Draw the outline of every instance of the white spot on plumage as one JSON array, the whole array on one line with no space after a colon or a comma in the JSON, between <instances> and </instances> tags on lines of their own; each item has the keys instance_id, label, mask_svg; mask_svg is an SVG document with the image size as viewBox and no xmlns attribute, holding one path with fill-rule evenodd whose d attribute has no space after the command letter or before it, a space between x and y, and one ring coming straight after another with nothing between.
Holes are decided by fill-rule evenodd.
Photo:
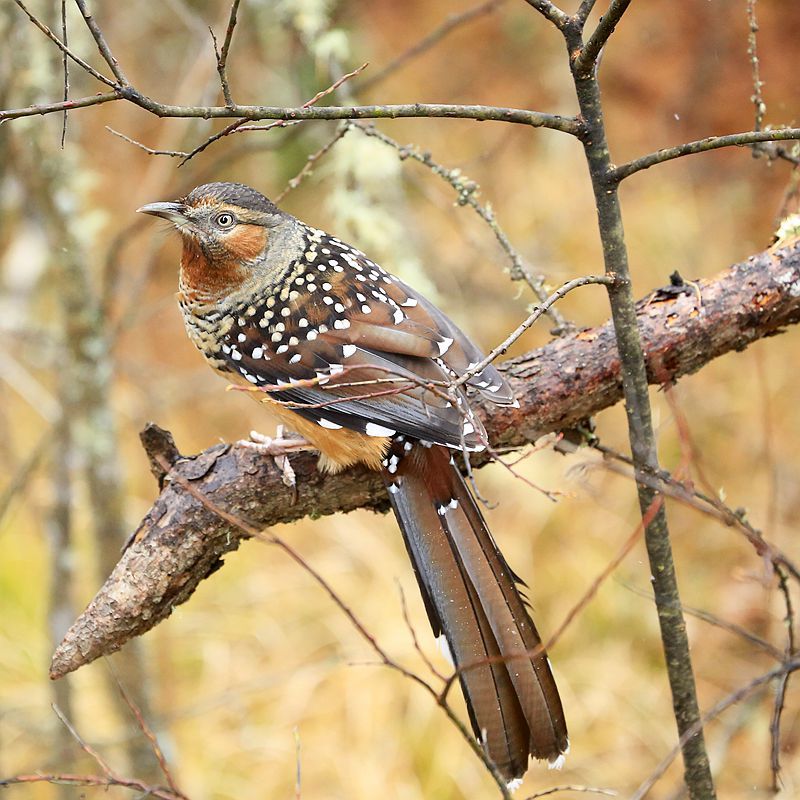
<instances>
[{"instance_id":1,"label":"white spot on plumage","mask_svg":"<svg viewBox=\"0 0 800 800\"><path fill-rule=\"evenodd\" d=\"M224 344L222 346L222 350L224 354L229 355L231 351L231 349L228 345Z\"/></svg>"},{"instance_id":2,"label":"white spot on plumage","mask_svg":"<svg viewBox=\"0 0 800 800\"><path fill-rule=\"evenodd\" d=\"M329 369L331 375L337 374L343 372L344 368L342 364L330 364Z\"/></svg>"},{"instance_id":3,"label":"white spot on plumage","mask_svg":"<svg viewBox=\"0 0 800 800\"><path fill-rule=\"evenodd\" d=\"M285 331L285 325L283 322L279 322L274 326L274 330L278 332L282 332Z\"/></svg>"},{"instance_id":4,"label":"white spot on plumage","mask_svg":"<svg viewBox=\"0 0 800 800\"><path fill-rule=\"evenodd\" d=\"M323 303L327 305L330 305L334 303L334 299L332 297L328 296L324 296L323 299Z\"/></svg>"},{"instance_id":5,"label":"white spot on plumage","mask_svg":"<svg viewBox=\"0 0 800 800\"><path fill-rule=\"evenodd\" d=\"M396 494L399 490L399 486L395 483L391 483L387 486L388 490L391 494ZM385 461L384 463L384 467L386 465Z\"/></svg>"},{"instance_id":6,"label":"white spot on plumage","mask_svg":"<svg viewBox=\"0 0 800 800\"><path fill-rule=\"evenodd\" d=\"M281 310L281 314L283 317L287 317L291 315L291 310L287 307L283 307Z\"/></svg>"},{"instance_id":7,"label":"white spot on plumage","mask_svg":"<svg viewBox=\"0 0 800 800\"><path fill-rule=\"evenodd\" d=\"M327 429L334 430L341 429L342 426L338 424L323 417L318 420L318 424L322 427Z\"/></svg>"},{"instance_id":8,"label":"white spot on plumage","mask_svg":"<svg viewBox=\"0 0 800 800\"><path fill-rule=\"evenodd\" d=\"M324 282L322 285L323 290L328 291L332 290L332 285L328 282Z\"/></svg>"},{"instance_id":9,"label":"white spot on plumage","mask_svg":"<svg viewBox=\"0 0 800 800\"><path fill-rule=\"evenodd\" d=\"M334 306L334 310L339 313L343 313L345 310L345 306L341 303L337 302Z\"/></svg>"},{"instance_id":10,"label":"white spot on plumage","mask_svg":"<svg viewBox=\"0 0 800 800\"><path fill-rule=\"evenodd\" d=\"M245 378L250 382L254 384L258 383L258 379L254 376L250 374L246 373L243 373Z\"/></svg>"},{"instance_id":11,"label":"white spot on plumage","mask_svg":"<svg viewBox=\"0 0 800 800\"><path fill-rule=\"evenodd\" d=\"M253 349L251 354L252 358L257 359L261 359L264 352L263 348L259 346Z\"/></svg>"},{"instance_id":12,"label":"white spot on plumage","mask_svg":"<svg viewBox=\"0 0 800 800\"><path fill-rule=\"evenodd\" d=\"M367 298L366 297L366 296L359 292L357 292L356 295L357 299L361 302L365 302Z\"/></svg>"},{"instance_id":13,"label":"white spot on plumage","mask_svg":"<svg viewBox=\"0 0 800 800\"><path fill-rule=\"evenodd\" d=\"M241 360L242 356L241 352L234 348L231 352L231 356L233 360L237 361Z\"/></svg>"},{"instance_id":14,"label":"white spot on plumage","mask_svg":"<svg viewBox=\"0 0 800 800\"><path fill-rule=\"evenodd\" d=\"M309 282L306 287L308 292L313 292L316 290L317 286L313 282Z\"/></svg>"},{"instance_id":15,"label":"white spot on plumage","mask_svg":"<svg viewBox=\"0 0 800 800\"><path fill-rule=\"evenodd\" d=\"M300 353L296 353L289 359L289 363L291 364L295 364L301 361L302 356Z\"/></svg>"},{"instance_id":16,"label":"white spot on plumage","mask_svg":"<svg viewBox=\"0 0 800 800\"><path fill-rule=\"evenodd\" d=\"M312 329L307 332L306 337L308 341L314 341L317 337L317 331Z\"/></svg>"},{"instance_id":17,"label":"white spot on plumage","mask_svg":"<svg viewBox=\"0 0 800 800\"><path fill-rule=\"evenodd\" d=\"M400 304L403 307L416 307L418 304L417 298L409 297L407 300Z\"/></svg>"},{"instance_id":18,"label":"white spot on plumage","mask_svg":"<svg viewBox=\"0 0 800 800\"><path fill-rule=\"evenodd\" d=\"M343 357L347 358L355 354L357 350L357 346L353 344L345 344L342 348Z\"/></svg>"},{"instance_id":19,"label":"white spot on plumage","mask_svg":"<svg viewBox=\"0 0 800 800\"><path fill-rule=\"evenodd\" d=\"M328 327L324 324L320 324L318 327L318 331L321 335L322 334L328 331Z\"/></svg>"},{"instance_id":20,"label":"white spot on plumage","mask_svg":"<svg viewBox=\"0 0 800 800\"><path fill-rule=\"evenodd\" d=\"M272 342L275 343L280 342L283 338L281 333L279 332L274 332L270 337Z\"/></svg>"},{"instance_id":21,"label":"white spot on plumage","mask_svg":"<svg viewBox=\"0 0 800 800\"><path fill-rule=\"evenodd\" d=\"M439 350L439 355L441 356L445 354L449 349L452 345L454 340L448 337L446 337L437 343Z\"/></svg>"},{"instance_id":22,"label":"white spot on plumage","mask_svg":"<svg viewBox=\"0 0 800 800\"><path fill-rule=\"evenodd\" d=\"M291 336L288 341L289 346L296 346L299 344L299 340L296 336Z\"/></svg>"},{"instance_id":23,"label":"white spot on plumage","mask_svg":"<svg viewBox=\"0 0 800 800\"><path fill-rule=\"evenodd\" d=\"M238 342L242 343L246 341L247 336L243 333L239 333L237 337Z\"/></svg>"},{"instance_id":24,"label":"white spot on plumage","mask_svg":"<svg viewBox=\"0 0 800 800\"><path fill-rule=\"evenodd\" d=\"M514 778L506 783L506 786L509 792L514 792L521 786L523 782L523 778Z\"/></svg>"},{"instance_id":25,"label":"white spot on plumage","mask_svg":"<svg viewBox=\"0 0 800 800\"><path fill-rule=\"evenodd\" d=\"M463 426L463 434L466 436L470 434L474 433L475 429L473 424L470 422L465 422Z\"/></svg>"},{"instance_id":26,"label":"white spot on plumage","mask_svg":"<svg viewBox=\"0 0 800 800\"><path fill-rule=\"evenodd\" d=\"M276 353L279 355L287 351L288 349L288 345L284 344L282 344L277 348Z\"/></svg>"},{"instance_id":27,"label":"white spot on plumage","mask_svg":"<svg viewBox=\"0 0 800 800\"><path fill-rule=\"evenodd\" d=\"M305 318L300 318L298 321L298 326L302 328L304 328L308 327L309 323L307 319Z\"/></svg>"},{"instance_id":28,"label":"white spot on plumage","mask_svg":"<svg viewBox=\"0 0 800 800\"><path fill-rule=\"evenodd\" d=\"M393 318L395 324L400 324L405 318L404 314L399 308L394 311Z\"/></svg>"},{"instance_id":29,"label":"white spot on plumage","mask_svg":"<svg viewBox=\"0 0 800 800\"><path fill-rule=\"evenodd\" d=\"M396 435L396 430L382 426L372 422L367 422L365 428L365 432L368 436L381 437L386 437Z\"/></svg>"},{"instance_id":30,"label":"white spot on plumage","mask_svg":"<svg viewBox=\"0 0 800 800\"><path fill-rule=\"evenodd\" d=\"M372 311L371 307L367 304L362 304L361 309L362 313L366 314L370 314Z\"/></svg>"},{"instance_id":31,"label":"white spot on plumage","mask_svg":"<svg viewBox=\"0 0 800 800\"><path fill-rule=\"evenodd\" d=\"M448 642L444 634L440 634L436 639L436 643L442 655L451 666L455 668L455 662Z\"/></svg>"},{"instance_id":32,"label":"white spot on plumage","mask_svg":"<svg viewBox=\"0 0 800 800\"><path fill-rule=\"evenodd\" d=\"M556 758L548 762L548 769L555 770L561 770L565 764L566 756L565 754L561 754Z\"/></svg>"},{"instance_id":33,"label":"white spot on plumage","mask_svg":"<svg viewBox=\"0 0 800 800\"><path fill-rule=\"evenodd\" d=\"M333 324L334 328L341 330L348 329L350 326L350 321L346 319L336 319Z\"/></svg>"}]
</instances>

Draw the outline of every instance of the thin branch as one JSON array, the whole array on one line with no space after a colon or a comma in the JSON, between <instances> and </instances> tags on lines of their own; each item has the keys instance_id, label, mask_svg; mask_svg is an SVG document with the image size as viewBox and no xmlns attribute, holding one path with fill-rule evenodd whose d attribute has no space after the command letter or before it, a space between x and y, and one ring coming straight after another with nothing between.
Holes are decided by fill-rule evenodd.
<instances>
[{"instance_id":1,"label":"thin branch","mask_svg":"<svg viewBox=\"0 0 800 800\"><path fill-rule=\"evenodd\" d=\"M558 28L563 31L571 21L571 17L549 0L526 0L527 3L534 8Z\"/></svg>"},{"instance_id":2,"label":"thin branch","mask_svg":"<svg viewBox=\"0 0 800 800\"><path fill-rule=\"evenodd\" d=\"M295 189L308 177L313 173L314 166L318 160L326 155L340 139L342 139L352 127L344 122L338 129L335 135L325 144L316 151L307 157L306 162L300 171L293 178L289 180L285 188L273 199L278 206L289 193L289 192Z\"/></svg>"},{"instance_id":3,"label":"thin branch","mask_svg":"<svg viewBox=\"0 0 800 800\"><path fill-rule=\"evenodd\" d=\"M585 25L585 23L589 15L595 6L596 0L582 0L578 10L575 15L576 19L581 26Z\"/></svg>"},{"instance_id":4,"label":"thin branch","mask_svg":"<svg viewBox=\"0 0 800 800\"><path fill-rule=\"evenodd\" d=\"M770 760L773 791L777 793L780 789L780 774L781 770L780 755L780 747L781 741L780 732L781 722L790 673L786 672L778 681L770 728L771 747ZM797 655L797 650L795 638L795 617L791 593L785 571L778 566L777 571L780 590L783 596L786 609L784 620L787 630L787 641L784 655L787 661Z\"/></svg>"},{"instance_id":5,"label":"thin branch","mask_svg":"<svg viewBox=\"0 0 800 800\"><path fill-rule=\"evenodd\" d=\"M749 28L748 35L748 54L751 64L753 87L753 93L750 99L754 106L755 117L754 122L754 131L761 131L763 127L763 120L766 113L766 106L762 94L763 83L760 78L760 63L757 50L757 34L759 30L756 15L756 0L747 0L747 15Z\"/></svg>"},{"instance_id":6,"label":"thin branch","mask_svg":"<svg viewBox=\"0 0 800 800\"><path fill-rule=\"evenodd\" d=\"M120 85L125 86L129 85L129 82L117 59L113 55L100 28L94 18L89 11L85 0L75 0L76 4L80 10L83 17L97 45L99 51L105 61L112 71Z\"/></svg>"},{"instance_id":7,"label":"thin branch","mask_svg":"<svg viewBox=\"0 0 800 800\"><path fill-rule=\"evenodd\" d=\"M618 792L614 790L605 788L591 787L576 785L565 785L554 787L537 792L529 797L525 800L537 800L539 798L566 791L584 793L591 793L614 797L618 796Z\"/></svg>"},{"instance_id":8,"label":"thin branch","mask_svg":"<svg viewBox=\"0 0 800 800\"><path fill-rule=\"evenodd\" d=\"M475 182L470 180L458 169L449 169L433 160L430 153L422 152L416 147L402 145L373 126L350 123L351 126L397 150L401 159L412 159L422 164L451 185L458 195L457 204L471 207L490 228L511 262L510 274L513 280L524 279L542 302L546 302L549 296L543 275L533 273L513 246L508 237L497 221L491 205L480 205L476 197L479 187ZM556 332L561 333L571 330L571 325L557 310L548 305L547 312L556 326Z\"/></svg>"},{"instance_id":9,"label":"thin branch","mask_svg":"<svg viewBox=\"0 0 800 800\"><path fill-rule=\"evenodd\" d=\"M391 61L382 69L366 78L360 85L362 92L381 82L408 62L418 57L438 43L455 30L477 18L491 13L504 4L507 0L488 0L458 13L453 13L447 16L443 23Z\"/></svg>"},{"instance_id":10,"label":"thin branch","mask_svg":"<svg viewBox=\"0 0 800 800\"><path fill-rule=\"evenodd\" d=\"M184 151L178 151L158 149L151 148L144 144L106 125L105 129L113 135L128 143L133 145L141 149L149 155L160 156L165 156L185 158L190 154Z\"/></svg>"},{"instance_id":11,"label":"thin branch","mask_svg":"<svg viewBox=\"0 0 800 800\"><path fill-rule=\"evenodd\" d=\"M744 146L761 142L783 141L800 139L800 128L782 128L763 131L750 131L720 136L714 136L664 149L651 153L610 169L608 175L609 181L617 183L636 173L654 166L680 157L732 146Z\"/></svg>"},{"instance_id":12,"label":"thin branch","mask_svg":"<svg viewBox=\"0 0 800 800\"><path fill-rule=\"evenodd\" d=\"M27 7L21 0L13 0L18 7L25 13L29 20L57 46L66 56L70 58L83 69L99 81L113 88L117 88L117 84L113 81L100 73L89 64L74 53L51 31L49 27L39 20ZM6 118L5 112L0 112L0 122ZM56 110L62 110L66 106L61 103L61 108Z\"/></svg>"},{"instance_id":13,"label":"thin branch","mask_svg":"<svg viewBox=\"0 0 800 800\"><path fill-rule=\"evenodd\" d=\"M111 92L95 94L82 98L44 104L34 104L21 108L0 110L0 124L10 120L37 115L46 115L59 112L122 100L123 96L116 90Z\"/></svg>"},{"instance_id":14,"label":"thin branch","mask_svg":"<svg viewBox=\"0 0 800 800\"><path fill-rule=\"evenodd\" d=\"M555 303L571 291L582 286L596 284L610 285L614 283L614 277L610 275L595 276L591 275L574 279L564 284L547 298L541 305L537 306L525 320L502 342L491 351L479 362L466 371L450 385L454 388L461 386L482 371L498 357L505 354L511 345L515 342Z\"/></svg>"},{"instance_id":15,"label":"thin branch","mask_svg":"<svg viewBox=\"0 0 800 800\"><path fill-rule=\"evenodd\" d=\"M640 786L635 793L631 796L630 800L642 800L664 774L681 751L681 747L693 736L697 735L702 726L715 719L723 712L743 699L762 686L777 678L800 669L800 659L793 659L776 668L753 679L747 684L721 700L702 716L701 720L683 733L679 742L667 755L648 778Z\"/></svg>"},{"instance_id":16,"label":"thin branch","mask_svg":"<svg viewBox=\"0 0 800 800\"><path fill-rule=\"evenodd\" d=\"M63 102L66 103L69 98L69 60L66 53L62 51L62 65L64 82L63 85ZM62 40L66 46L68 43L68 36L66 10L66 0L61 0L61 28ZM63 115L61 137L61 148L64 149L66 137L68 113L65 108Z\"/></svg>"},{"instance_id":17,"label":"thin branch","mask_svg":"<svg viewBox=\"0 0 800 800\"><path fill-rule=\"evenodd\" d=\"M574 73L579 77L584 77L594 71L603 48L630 4L631 0L612 0L606 13L601 18L597 27L574 60Z\"/></svg>"},{"instance_id":18,"label":"thin branch","mask_svg":"<svg viewBox=\"0 0 800 800\"><path fill-rule=\"evenodd\" d=\"M231 94L226 72L227 60L237 20L237 16L240 0L233 0L231 8L224 42L220 51L217 47L217 42L213 30L209 29L212 35L217 63L217 68L224 97L226 106L231 107L235 105Z\"/></svg>"}]
</instances>

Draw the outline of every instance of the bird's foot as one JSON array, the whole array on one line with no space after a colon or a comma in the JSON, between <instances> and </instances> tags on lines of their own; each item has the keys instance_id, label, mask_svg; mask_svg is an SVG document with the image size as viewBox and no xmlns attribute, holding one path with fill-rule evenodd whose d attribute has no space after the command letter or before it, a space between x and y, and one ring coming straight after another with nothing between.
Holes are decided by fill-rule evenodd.
<instances>
[{"instance_id":1,"label":"bird's foot","mask_svg":"<svg viewBox=\"0 0 800 800\"><path fill-rule=\"evenodd\" d=\"M251 430L249 440L240 440L236 444L272 458L281 473L283 482L287 487L294 488L296 484L296 476L288 458L290 453L314 449L309 442L301 438L285 438L283 426L279 425L274 438Z\"/></svg>"}]
</instances>

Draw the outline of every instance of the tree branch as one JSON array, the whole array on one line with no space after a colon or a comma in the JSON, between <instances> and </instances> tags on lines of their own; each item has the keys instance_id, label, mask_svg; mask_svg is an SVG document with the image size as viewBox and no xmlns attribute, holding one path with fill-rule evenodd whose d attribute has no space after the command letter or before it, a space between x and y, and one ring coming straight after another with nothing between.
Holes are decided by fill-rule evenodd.
<instances>
[{"instance_id":1,"label":"tree branch","mask_svg":"<svg viewBox=\"0 0 800 800\"><path fill-rule=\"evenodd\" d=\"M635 173L676 158L731 146L745 146L751 144L774 141L796 140L800 139L800 128L784 128L769 130L744 132L720 136L714 136L664 149L654 152L613 168L608 175L610 181L619 182Z\"/></svg>"},{"instance_id":2,"label":"tree branch","mask_svg":"<svg viewBox=\"0 0 800 800\"><path fill-rule=\"evenodd\" d=\"M124 642L149 630L192 594L198 583L221 566L223 554L239 547L242 532L209 511L157 465L156 473L163 490L132 538L118 565L81 617L74 624L54 655L50 676L57 678L121 646ZM713 359L800 322L800 239L785 249L760 253L711 279L657 290L636 306L650 383L671 381L696 371ZM170 464L173 472L194 485L216 505L258 527L362 508L385 511L388 505L380 476L361 467L332 476L318 472L315 456L306 452L290 458L297 477L296 489L286 489L275 463L241 446L217 445L194 457L182 458L167 435L152 425L145 430L145 446L154 464ZM520 403L520 408L480 408L493 447L518 448L548 432L571 427L622 399L620 364L612 323L560 338L539 349L502 365Z\"/></svg>"}]
</instances>

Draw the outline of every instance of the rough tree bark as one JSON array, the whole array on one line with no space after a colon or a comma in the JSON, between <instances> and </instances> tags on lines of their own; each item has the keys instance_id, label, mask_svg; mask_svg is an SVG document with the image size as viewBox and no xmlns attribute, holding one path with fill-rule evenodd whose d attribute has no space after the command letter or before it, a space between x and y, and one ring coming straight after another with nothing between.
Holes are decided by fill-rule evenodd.
<instances>
[{"instance_id":1,"label":"rough tree bark","mask_svg":"<svg viewBox=\"0 0 800 800\"><path fill-rule=\"evenodd\" d=\"M256 527L363 508L384 511L389 507L378 475L357 467L334 476L318 473L314 454L302 453L290 458L298 480L296 488L288 489L273 461L242 447L217 445L196 456L182 457L169 436L155 426L148 426L141 436L162 490L105 584L71 628L53 658L50 677L57 678L115 650L169 616L175 606L188 599L200 581L220 567L224 553L236 549L246 534L188 493L181 482L189 481L216 506ZM800 319L800 239L779 250L769 249L711 278L658 289L637 304L637 316L647 360L649 383L664 384L701 369L709 361L733 350L743 350L753 341L776 334ZM568 429L620 400L622 393L614 331L611 322L564 337L501 365L520 402L520 408L481 408L489 437L494 448L518 448L549 432Z\"/></svg>"}]
</instances>

